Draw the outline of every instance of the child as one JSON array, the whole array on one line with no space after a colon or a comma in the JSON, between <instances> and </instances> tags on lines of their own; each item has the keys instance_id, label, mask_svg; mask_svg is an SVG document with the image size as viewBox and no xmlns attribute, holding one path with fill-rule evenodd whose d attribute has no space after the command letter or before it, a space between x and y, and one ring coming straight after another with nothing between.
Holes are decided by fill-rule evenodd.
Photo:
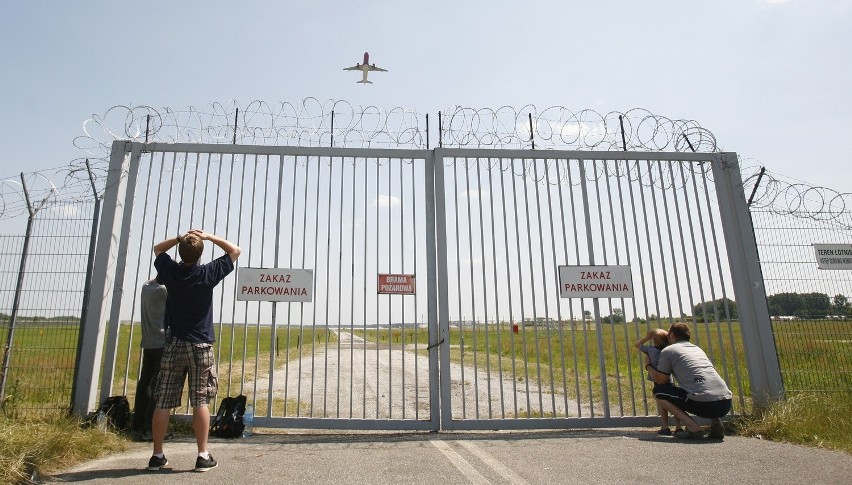
<instances>
[{"instance_id":1,"label":"child","mask_svg":"<svg viewBox=\"0 0 852 485\"><path fill-rule=\"evenodd\" d=\"M650 331L641 339L635 344L636 348L648 355L652 365L656 370L660 354L660 351L668 345L668 331L659 328ZM669 427L669 416L667 411L663 409L658 409L661 420L661 427L657 434L671 437L672 433ZM675 434L682 431L680 421L676 420ZM656 388L658 384L654 383L654 391L656 394ZM654 381L649 374L648 380ZM651 341L651 345L645 343Z\"/></svg>"}]
</instances>

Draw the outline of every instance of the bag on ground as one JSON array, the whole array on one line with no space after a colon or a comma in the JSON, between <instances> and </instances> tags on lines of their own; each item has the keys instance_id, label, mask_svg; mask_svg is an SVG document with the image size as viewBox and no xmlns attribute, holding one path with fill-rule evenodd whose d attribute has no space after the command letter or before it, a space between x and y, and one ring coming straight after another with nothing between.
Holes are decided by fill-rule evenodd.
<instances>
[{"instance_id":1,"label":"bag on ground","mask_svg":"<svg viewBox=\"0 0 852 485\"><path fill-rule=\"evenodd\" d=\"M95 425L103 425L110 429L125 431L129 428L131 409L128 399L123 396L112 396L104 400L97 410L88 415L85 424L90 426Z\"/></svg>"},{"instance_id":2,"label":"bag on ground","mask_svg":"<svg viewBox=\"0 0 852 485\"><path fill-rule=\"evenodd\" d=\"M241 437L244 429L243 417L245 410L247 401L247 397L243 395L235 397L227 397L223 398L216 415L211 421L210 432L212 436L224 438L234 438Z\"/></svg>"}]
</instances>

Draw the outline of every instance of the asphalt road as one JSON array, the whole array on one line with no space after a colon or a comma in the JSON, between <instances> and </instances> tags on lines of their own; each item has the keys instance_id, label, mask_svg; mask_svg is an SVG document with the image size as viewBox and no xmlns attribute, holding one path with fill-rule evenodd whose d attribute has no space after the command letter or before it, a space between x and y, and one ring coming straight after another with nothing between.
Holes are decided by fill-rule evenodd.
<instances>
[{"instance_id":1,"label":"asphalt road","mask_svg":"<svg viewBox=\"0 0 852 485\"><path fill-rule=\"evenodd\" d=\"M194 473L195 445L191 436L166 443L165 452L170 462L170 469L152 473L145 470L151 451L150 443L134 443L128 451L86 463L44 479L52 481L112 484L118 483L339 484L544 484L651 483L852 484L852 455L729 435L724 441L705 440L691 441L656 436L652 429L595 429L550 431L451 433L352 433L263 430L250 438L233 440L211 439L210 451L219 462L218 467L205 473Z\"/></svg>"}]
</instances>

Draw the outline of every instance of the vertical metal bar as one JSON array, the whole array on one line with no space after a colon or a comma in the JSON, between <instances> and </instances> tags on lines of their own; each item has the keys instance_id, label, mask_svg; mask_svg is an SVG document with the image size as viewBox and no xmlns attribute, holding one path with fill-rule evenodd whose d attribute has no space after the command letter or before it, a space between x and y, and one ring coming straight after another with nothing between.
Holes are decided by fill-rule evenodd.
<instances>
[{"instance_id":1,"label":"vertical metal bar","mask_svg":"<svg viewBox=\"0 0 852 485\"><path fill-rule=\"evenodd\" d=\"M616 323L613 316L614 313L611 299L607 299L610 313L610 324L616 386L618 397L620 415L624 416L624 411L623 394L621 382L620 360L618 350L616 335ZM612 201L612 196L608 165L607 160L602 160L602 173L605 181L606 191L606 204L609 210L609 220L613 222L610 226L612 235L611 241L616 260L616 265L619 265L619 247L613 206ZM598 207L598 211L602 242L606 241L603 208L601 201L601 190L598 184L597 164L595 165L596 192ZM608 257L607 244L602 244L603 251L604 265L608 265ZM623 309L623 298L622 301L622 311Z\"/></svg>"},{"instance_id":2,"label":"vertical metal bar","mask_svg":"<svg viewBox=\"0 0 852 485\"><path fill-rule=\"evenodd\" d=\"M549 167L551 162L545 158L545 178L547 190L547 219L550 230L550 246L552 262L552 268L558 268L559 263L559 259L556 252L556 235L555 235L552 191L551 176ZM564 335L563 328L561 298L557 298L556 302L558 333L558 339L562 379L562 393L566 415L568 408L568 398L567 379L565 363ZM561 179L558 168L558 160L554 159L553 162L557 173L555 185L558 191L561 184ZM559 288L559 278L558 269L553 274L555 279L553 288ZM553 410L554 416L556 416L555 395L555 385L554 388L554 406ZM545 290L544 294L548 295L546 278L544 281ZM551 368L555 365L551 356L550 364ZM561 207L561 190L560 192L560 209Z\"/></svg>"},{"instance_id":3,"label":"vertical metal bar","mask_svg":"<svg viewBox=\"0 0 852 485\"><path fill-rule=\"evenodd\" d=\"M381 334L379 325L381 312L381 297L377 290L376 299L375 333L376 347L376 370L375 374L376 382L376 420L380 416L379 412L381 407L380 398L381 394L380 375L380 346ZM376 265L376 269L380 270L381 251L380 247L381 235L381 166L380 159L376 158L376 163Z\"/></svg>"},{"instance_id":4,"label":"vertical metal bar","mask_svg":"<svg viewBox=\"0 0 852 485\"><path fill-rule=\"evenodd\" d=\"M486 390L488 402L488 418L493 419L491 388L490 344L489 331L488 294L486 276L486 263L489 259L486 258L485 235L482 207L482 190L480 158L476 157L477 184L477 195L478 215L480 242L480 255L482 272L482 287L484 318L484 323L483 325L485 342L483 346L485 350L486 384ZM487 195L490 199L491 194Z\"/></svg>"},{"instance_id":5,"label":"vertical metal bar","mask_svg":"<svg viewBox=\"0 0 852 485\"><path fill-rule=\"evenodd\" d=\"M406 200L404 186L404 161L400 158L399 165L400 220L400 239L401 243L400 258L400 272L406 274L405 253L406 240L405 237L405 204ZM400 340L401 370L401 384L400 382L401 396L402 417L404 420L406 415L405 388L405 377L406 373L405 358L405 297L400 297L401 303L401 336Z\"/></svg>"},{"instance_id":6,"label":"vertical metal bar","mask_svg":"<svg viewBox=\"0 0 852 485\"><path fill-rule=\"evenodd\" d=\"M615 162L615 174L617 182L618 200L622 225L621 229L625 240L625 253L627 265L632 268L632 262L631 253L628 242L629 239L622 184L622 178L618 159ZM623 323L626 355L631 355L632 346L628 328L629 326L624 299L622 299L622 314L624 319ZM633 378L634 367L628 363L633 359L627 358L628 368L628 376L631 393L632 414L637 415L635 386ZM631 207L635 209L632 198L632 188L629 173L629 165L626 174L631 197ZM631 299L634 318L638 321L636 305L636 295ZM645 391L645 387L643 384L642 389L645 412L647 415L647 403ZM635 210L631 209L631 213L635 227L636 223ZM637 241L636 252L641 256L641 251ZM637 330L635 340L639 339ZM643 289L644 292L644 281L642 281ZM637 324L633 327L638 330ZM617 259L617 264L621 261ZM637 357L641 357L637 352ZM639 376L643 375L639 372Z\"/></svg>"},{"instance_id":7,"label":"vertical metal bar","mask_svg":"<svg viewBox=\"0 0 852 485\"><path fill-rule=\"evenodd\" d=\"M391 159L388 157L387 162L388 181L387 179L387 195L388 199L387 212L388 273L393 273L393 213L393 200L392 196L393 182L393 165ZM393 404L392 367L392 354L393 344L392 340L393 326L393 295L387 295L388 313L388 373L388 390L387 394L388 402L388 418L392 417Z\"/></svg>"},{"instance_id":8,"label":"vertical metal bar","mask_svg":"<svg viewBox=\"0 0 852 485\"><path fill-rule=\"evenodd\" d=\"M319 214L322 171L322 161L321 157L317 157L316 161L317 165L317 173L314 206L313 204L315 218L314 225L314 235L313 239L314 245L314 251L312 263L314 268L314 272L315 278L319 273L318 251L320 234ZM309 408L309 416L314 418L314 404L316 376L315 370L316 358L317 336L317 316L318 310L314 307L312 312L311 361L310 393Z\"/></svg>"},{"instance_id":9,"label":"vertical metal bar","mask_svg":"<svg viewBox=\"0 0 852 485\"><path fill-rule=\"evenodd\" d=\"M508 171L503 170L503 158L499 158L501 197L501 206L503 218L503 241L504 245L507 277L507 281L512 281L511 258L509 252L509 230L507 222L506 201L505 176L507 172L510 177L514 178L515 175L512 169L511 162ZM516 354L514 324L515 326L512 284L507 288L510 331L511 366L512 368L512 391L513 417L518 417L517 394L517 383Z\"/></svg>"},{"instance_id":10,"label":"vertical metal bar","mask_svg":"<svg viewBox=\"0 0 852 485\"><path fill-rule=\"evenodd\" d=\"M591 417L594 417L594 398L593 394L590 357L590 353L588 338L588 327L585 315L585 301L581 298L580 306L583 329L583 342L585 354L585 363L587 388L589 399L589 409ZM577 212L572 173L569 168L568 174L569 178L569 193L572 204L572 208L571 213L574 238L574 245L576 261L577 266L581 264L580 249L579 244L580 232L577 226ZM578 175L581 179L585 179L585 173L582 168L584 161L578 158ZM580 398L579 385L577 386L578 400L578 415L582 416L582 409L579 403ZM572 325L572 342L576 350L576 343L574 340L574 325ZM574 364L575 369L579 369L575 351ZM573 300L571 300L570 309L573 319ZM579 373L575 371L575 377L579 383ZM585 200L581 199L585 208Z\"/></svg>"},{"instance_id":11,"label":"vertical metal bar","mask_svg":"<svg viewBox=\"0 0 852 485\"><path fill-rule=\"evenodd\" d=\"M493 284L495 295L494 301L495 311L496 332L497 362L498 380L500 397L499 401L500 407L500 418L505 420L505 406L504 387L502 363L503 358L502 337L502 325L500 317L499 296L499 289L497 273L497 255L494 211L494 192L493 179L495 175L494 170L494 159L488 157L488 181L490 228L491 253ZM498 171L497 174L502 177L502 172Z\"/></svg>"},{"instance_id":12,"label":"vertical metal bar","mask_svg":"<svg viewBox=\"0 0 852 485\"><path fill-rule=\"evenodd\" d=\"M444 177L447 166L443 150L437 147L426 159L425 179L426 185L426 239L428 286L428 312L429 356L430 420L437 425L440 418L440 429L451 429L452 423L450 358L449 312L446 206L445 181ZM438 354L440 350L440 369L447 369L438 373Z\"/></svg>"},{"instance_id":13,"label":"vertical metal bar","mask_svg":"<svg viewBox=\"0 0 852 485\"><path fill-rule=\"evenodd\" d=\"M113 289L109 326L109 333L105 351L103 367L103 375L107 377L102 383L100 401L104 400L111 395L114 376L115 359L120 332L120 311L124 288L124 276L126 268L126 261L133 210L133 199L135 194L141 154L141 144L133 143L127 177L127 198L131 201L123 206L122 223L115 269L115 285Z\"/></svg>"},{"instance_id":14,"label":"vertical metal bar","mask_svg":"<svg viewBox=\"0 0 852 485\"><path fill-rule=\"evenodd\" d=\"M328 196L326 224L326 239L325 262L326 266L325 291L326 295L325 312L325 332L323 378L323 406L322 417L327 417L328 371L328 355L329 317L330 313L329 306L330 302L331 256L331 229L332 207L332 193L331 186L334 179L334 164L330 157L328 161L329 169L329 174L327 183L328 189ZM340 300L338 297L338 308L340 305Z\"/></svg>"},{"instance_id":15,"label":"vertical metal bar","mask_svg":"<svg viewBox=\"0 0 852 485\"><path fill-rule=\"evenodd\" d=\"M80 369L81 357L84 351L83 343L83 329L87 319L87 315L91 293L92 276L93 272L97 237L97 230L100 219L101 199L98 195L91 167L87 158L86 163L87 171L92 188L94 201L95 201L91 227L89 237L89 246L86 271L83 294L81 316L79 323L79 329L77 339L77 350L75 356L74 375L72 382L70 409L73 409L78 394L77 383L80 376L81 368Z\"/></svg>"},{"instance_id":16,"label":"vertical metal bar","mask_svg":"<svg viewBox=\"0 0 852 485\"><path fill-rule=\"evenodd\" d=\"M593 302L594 307L598 349L599 365L604 413L604 417L609 419L610 415L608 389L602 330L600 319L599 299L594 297ZM585 160L580 159L580 179L583 202L584 202L584 213L586 228L586 235L590 265L594 266L595 262L594 247L591 227L591 221L587 183L587 179L585 169Z\"/></svg>"},{"instance_id":17,"label":"vertical metal bar","mask_svg":"<svg viewBox=\"0 0 852 485\"><path fill-rule=\"evenodd\" d=\"M134 333L134 326L133 317L135 313L137 299L135 297L131 300L130 323L130 327L127 342L127 350L125 362L125 372L123 388L121 394L127 396L127 391L130 365L132 352L132 345ZM147 215L149 198L148 194L150 186L151 170L149 166L145 186L144 200L142 214L142 221L140 230L140 234L145 234L145 225L147 221ZM137 258L135 275L133 277L133 288L132 295L138 295L139 287L139 275L142 264L142 258L143 246L140 242L137 252ZM137 364L139 371L135 377L138 378L141 373L142 353L140 350L137 355Z\"/></svg>"},{"instance_id":18,"label":"vertical metal bar","mask_svg":"<svg viewBox=\"0 0 852 485\"><path fill-rule=\"evenodd\" d=\"M335 417L340 418L340 408L341 400L340 395L341 367L343 363L342 358L341 351L342 305L341 303L343 294L342 278L343 272L343 259L344 215L344 203L343 205L345 186L345 159L340 158L340 189L339 193L340 203L338 209L339 220L338 259L337 271L338 273L338 295L340 296L337 306L338 310L337 321L337 372L335 389L337 390L336 405L336 410ZM350 295L349 306L353 307L354 303ZM354 217L352 221L353 235L354 233ZM350 376L351 374L351 364L350 366ZM350 393L350 402L351 400L351 391Z\"/></svg>"},{"instance_id":19,"label":"vertical metal bar","mask_svg":"<svg viewBox=\"0 0 852 485\"><path fill-rule=\"evenodd\" d=\"M367 418L366 402L367 396L366 390L367 376L367 363L368 317L367 301L368 297L367 291L368 269L368 240L369 236L368 225L368 205L367 201L369 197L369 159L365 158L364 163L364 254L363 252L364 270L363 282L365 282L363 292L364 303L363 306L363 324L364 326L362 344L362 351L364 356L362 366L363 377L362 382L362 417ZM376 192L378 195L378 187Z\"/></svg>"},{"instance_id":20,"label":"vertical metal bar","mask_svg":"<svg viewBox=\"0 0 852 485\"><path fill-rule=\"evenodd\" d=\"M264 233L261 238L260 247L260 267L266 267L265 260L265 246L266 238L265 232L267 215L268 186L270 162L269 155L265 155L265 168L262 198L261 231ZM252 408L257 409L257 378L260 373L259 368L259 359L261 351L260 345L261 333L261 307L262 303L258 302L255 341L255 374L254 383L252 391L254 407ZM270 366L268 370L269 387L272 387L274 369ZM274 355L273 347L270 344L270 354ZM265 415L270 416L269 412Z\"/></svg>"},{"instance_id":21,"label":"vertical metal bar","mask_svg":"<svg viewBox=\"0 0 852 485\"><path fill-rule=\"evenodd\" d=\"M667 308L669 313L669 322L673 324L673 315L671 303L671 297L669 287L667 267L664 249L663 238L660 221L659 210L656 195L655 184L649 167L649 176L650 180L649 191L651 195L653 213L656 226L657 240L659 251L663 280L663 292L666 299ZM660 184L663 184L661 168L660 171ZM655 160L658 166L662 161ZM658 317L663 318L659 314Z\"/></svg>"},{"instance_id":22,"label":"vertical metal bar","mask_svg":"<svg viewBox=\"0 0 852 485\"><path fill-rule=\"evenodd\" d=\"M470 175L469 177L470 166L470 162L468 158L464 158L465 168L465 180L467 217L468 253L469 260L470 292L470 296L472 320L472 331L473 349L474 415L476 419L480 419L479 388L479 376L478 363L479 357L478 353L477 336L478 332L477 327L477 307L474 277L474 268L473 242L471 206Z\"/></svg>"},{"instance_id":23,"label":"vertical metal bar","mask_svg":"<svg viewBox=\"0 0 852 485\"><path fill-rule=\"evenodd\" d=\"M713 173L722 221L736 299L739 311L743 341L745 347L754 404L758 409L767 407L770 403L782 398L784 390L781 378L775 345L772 335L762 274L759 262L751 219L741 188L742 182L735 153L722 153L713 165Z\"/></svg>"},{"instance_id":24,"label":"vertical metal bar","mask_svg":"<svg viewBox=\"0 0 852 485\"><path fill-rule=\"evenodd\" d=\"M571 348L573 359L573 368L575 388L575 393L577 409L577 415L582 416L580 383L579 370L576 348L576 325L574 324L573 305L573 300L569 300L569 313L571 325ZM560 222L563 246L565 253L564 263L568 264L568 242L565 224L566 218L564 210L565 205L561 180L560 176L560 182L558 191L560 212ZM575 214L575 206L573 196L570 160L565 159L565 170L570 193L571 213L574 226L575 251L578 256L580 252L576 246L577 236ZM562 362L563 375L566 373L564 350L563 349ZM568 408L568 392L566 387L565 394L566 415ZM562 319L560 316L560 345L562 345L562 335L561 335L563 324ZM557 272L556 278L558 282L559 276Z\"/></svg>"},{"instance_id":25,"label":"vertical metal bar","mask_svg":"<svg viewBox=\"0 0 852 485\"><path fill-rule=\"evenodd\" d=\"M354 360L355 332L354 328L355 314L355 278L356 218L356 204L357 160L353 156L352 163L352 197L351 206L352 234L350 247L352 248L351 261L350 266L351 266L350 313L350 353L349 412L348 418L354 418L354 381L355 377ZM362 226L366 232L366 218L365 216ZM365 189L363 200L366 208L366 191ZM366 279L364 278L361 283L366 285ZM366 336L365 334L362 340L366 341ZM364 263L366 267L366 257Z\"/></svg>"},{"instance_id":26,"label":"vertical metal bar","mask_svg":"<svg viewBox=\"0 0 852 485\"><path fill-rule=\"evenodd\" d=\"M130 159L127 155L130 144L123 141L115 141L112 146L104 199L104 211L101 217L96 255L93 271L89 307L86 314L87 319L82 328L84 351L81 359L76 381L77 392L74 404L74 413L79 416L84 416L96 403L97 385L100 379L100 364L103 348L102 341L105 323L102 318L107 298L114 281L114 273L117 255L117 238L121 225L120 208L125 203L128 181L124 175L130 167Z\"/></svg>"},{"instance_id":27,"label":"vertical metal bar","mask_svg":"<svg viewBox=\"0 0 852 485\"><path fill-rule=\"evenodd\" d=\"M245 367L246 347L245 336L247 333L247 303L243 303L245 310L244 322L242 322L244 334L243 345L243 352L240 358L240 381L239 390L240 394L245 394L245 381L243 377L245 374ZM237 214L242 215L243 211L246 174L247 170L247 163L246 156L241 154L240 157L241 164L240 177L240 183L238 199L238 209ZM229 385L233 374L233 367L234 352L236 337L236 330L237 300L235 297L232 302L231 353L230 351L231 364L229 367ZM241 242L243 217L237 217L237 229L236 241ZM244 260L247 260L249 265L251 265L252 248L249 242Z\"/></svg>"},{"instance_id":28,"label":"vertical metal bar","mask_svg":"<svg viewBox=\"0 0 852 485\"><path fill-rule=\"evenodd\" d=\"M452 158L453 176L453 186L452 186L454 201L453 211L455 226L454 238L456 247L456 282L458 301L458 309L460 344L459 342L460 356L460 381L461 391L462 419L466 418L466 397L465 388L466 384L465 373L465 352L464 343L465 325L464 312L462 300L461 281L461 258L459 220L458 191L458 171L457 158Z\"/></svg>"},{"instance_id":29,"label":"vertical metal bar","mask_svg":"<svg viewBox=\"0 0 852 485\"><path fill-rule=\"evenodd\" d=\"M273 417L273 393L275 377L277 350L277 329L278 317L277 312L278 306L278 302L272 302L271 319L272 317L271 328L269 366L269 383L267 391L267 405L266 416ZM280 268L281 230L283 176L284 172L284 156L279 154L278 157L278 180L276 188L275 242L273 253L274 264L276 268ZM285 361L289 359L289 345L285 350ZM292 227L289 229L292 235ZM286 409L283 415L286 416Z\"/></svg>"},{"instance_id":30,"label":"vertical metal bar","mask_svg":"<svg viewBox=\"0 0 852 485\"><path fill-rule=\"evenodd\" d=\"M414 401L414 419L420 419L419 407L420 397L419 389L420 385L419 358L419 333L418 304L420 299L419 295L415 295L414 302ZM419 216L417 209L417 183L416 164L412 161L411 171L412 221L416 221ZM419 271L420 266L418 263L418 237L417 224L413 223L413 254L414 268L415 276ZM428 182L424 191L424 199L428 201L431 193L432 198L432 211L434 211L434 174L429 174L428 168L423 180L429 179L433 182ZM430 286L433 282L433 276L427 265L427 296L430 291ZM429 216L425 214L427 217L427 227L430 227ZM434 224L434 213L431 216L431 224ZM434 240L434 229L431 236ZM428 113L427 115L427 131L428 129ZM428 165L428 162L424 161L424 166ZM426 207L429 207L428 203L425 203ZM430 254L427 248L427 255Z\"/></svg>"},{"instance_id":31,"label":"vertical metal bar","mask_svg":"<svg viewBox=\"0 0 852 485\"><path fill-rule=\"evenodd\" d=\"M519 322L520 328L521 340L523 351L524 375L526 406L526 417L530 418L532 414L530 397L529 374L529 359L527 345L525 314L525 303L523 281L524 281L520 255L518 257L518 269L519 293L520 299L519 304L521 313ZM514 171L515 158L511 162L512 182L512 204L514 212L515 230L515 239L516 247L519 252L521 247L519 221L517 205L516 175ZM526 186L526 168L523 164L523 182ZM522 160L522 164L526 163Z\"/></svg>"},{"instance_id":32,"label":"vertical metal bar","mask_svg":"<svg viewBox=\"0 0 852 485\"><path fill-rule=\"evenodd\" d=\"M544 303L544 313L546 320L545 336L547 344L548 364L550 381L551 409L555 415L556 405L555 380L552 349L549 300L548 296L550 292L547 291L547 272L545 264L544 233L542 218L542 214L540 188L541 183L538 174L538 160L533 159L535 191L535 200L539 241L539 253L541 257L541 271L542 291ZM549 186L548 171L547 172L548 159L541 159L545 165L545 175L544 182L545 186ZM543 392L539 390L540 404ZM546 415L542 406L541 412L542 416ZM530 245L530 257L532 257L532 248ZM537 348L540 341L537 336ZM541 381L539 376L539 387L541 388ZM531 264L531 274L534 273ZM535 288L534 279L533 280L533 288ZM538 325L537 321L535 329Z\"/></svg>"},{"instance_id":33,"label":"vertical metal bar","mask_svg":"<svg viewBox=\"0 0 852 485\"><path fill-rule=\"evenodd\" d=\"M533 322L533 333L535 353L536 379L539 388L538 393L539 414L544 414L543 397L541 389L542 382L541 371L541 366L540 343L537 316L537 304L535 292L535 274L532 253L533 244L532 239L532 225L531 221L528 186L530 182L525 166L525 175L523 196L526 225L528 264L529 262L529 277L531 289L532 310ZM537 197L538 184L537 167L536 159L532 158L530 161L533 167L533 178L532 182L535 187ZM525 164L527 159L523 159Z\"/></svg>"},{"instance_id":34,"label":"vertical metal bar","mask_svg":"<svg viewBox=\"0 0 852 485\"><path fill-rule=\"evenodd\" d=\"M248 224L248 243L246 259L250 267L252 264L252 256L254 256L254 232L255 204L257 187L258 155L254 154L253 157L254 161L252 170L251 187L249 193L247 194L250 198ZM241 394L247 394L244 390L246 383L246 368L248 356L249 324L249 302L244 302L243 333L243 345L241 363ZM248 404L256 404L256 396L253 394ZM246 155L243 155L244 166L249 163ZM244 190L245 179L243 179L242 186ZM243 200L243 195L241 191L241 204ZM260 302L255 303L259 309ZM243 213L241 205L240 210L240 214ZM262 258L262 249L261 251L261 260Z\"/></svg>"}]
</instances>

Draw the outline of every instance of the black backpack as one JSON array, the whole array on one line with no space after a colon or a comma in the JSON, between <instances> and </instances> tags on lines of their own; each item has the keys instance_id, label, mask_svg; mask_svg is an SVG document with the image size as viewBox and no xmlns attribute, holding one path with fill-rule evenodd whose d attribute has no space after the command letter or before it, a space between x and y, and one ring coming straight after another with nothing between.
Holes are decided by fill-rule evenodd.
<instances>
[{"instance_id":1,"label":"black backpack","mask_svg":"<svg viewBox=\"0 0 852 485\"><path fill-rule=\"evenodd\" d=\"M218 409L216 416L211 420L210 433L213 436L223 438L234 438L241 437L244 429L243 416L246 407L247 397L243 395L235 397L225 397L222 401Z\"/></svg>"},{"instance_id":2,"label":"black backpack","mask_svg":"<svg viewBox=\"0 0 852 485\"><path fill-rule=\"evenodd\" d=\"M106 399L104 401L95 412L89 413L86 420L86 424L90 426L96 425L102 420L109 429L125 431L129 428L131 411L129 402L126 396L113 396Z\"/></svg>"}]
</instances>

